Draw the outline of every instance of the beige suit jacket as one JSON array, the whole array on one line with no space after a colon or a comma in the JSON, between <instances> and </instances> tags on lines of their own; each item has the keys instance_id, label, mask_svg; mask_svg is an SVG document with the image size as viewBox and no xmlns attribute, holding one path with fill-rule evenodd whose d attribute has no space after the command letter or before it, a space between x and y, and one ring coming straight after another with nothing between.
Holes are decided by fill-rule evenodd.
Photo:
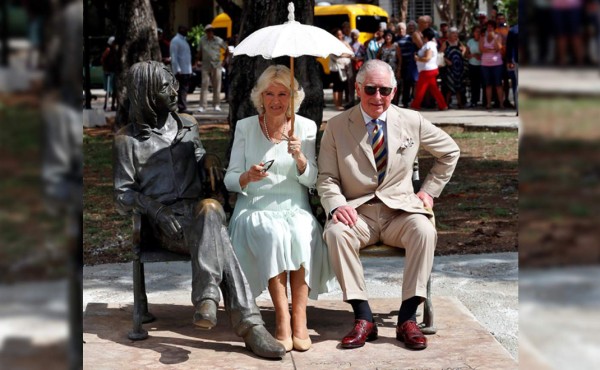
<instances>
[{"instance_id":1,"label":"beige suit jacket","mask_svg":"<svg viewBox=\"0 0 600 370\"><path fill-rule=\"evenodd\" d=\"M319 175L317 181L317 188L323 206L327 214L339 206L348 205L356 208L376 196L390 208L403 210L407 212L432 215L431 211L424 208L421 200L415 195L412 183L413 164L420 147L431 153L436 161L423 182L421 189L433 197L438 197L449 180L456 166L460 153L459 147L450 136L427 120L418 112L391 105L387 112L387 132L386 139L388 154L386 173L382 183L378 185L376 165L366 126L359 105L332 118L328 123L321 141L318 162Z\"/></svg>"}]
</instances>

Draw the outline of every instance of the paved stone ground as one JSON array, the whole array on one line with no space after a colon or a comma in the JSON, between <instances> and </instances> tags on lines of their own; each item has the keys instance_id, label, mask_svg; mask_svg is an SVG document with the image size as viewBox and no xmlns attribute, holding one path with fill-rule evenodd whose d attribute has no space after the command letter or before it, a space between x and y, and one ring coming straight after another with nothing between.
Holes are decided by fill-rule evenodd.
<instances>
[{"instance_id":1,"label":"paved stone ground","mask_svg":"<svg viewBox=\"0 0 600 370\"><path fill-rule=\"evenodd\" d=\"M589 266L585 267L566 267L541 270L542 269L521 270L519 278L519 305L521 318L519 322L520 334L519 341L521 352L525 349L530 349L531 357L555 369L598 369L600 362L600 287L600 266Z\"/></svg>"},{"instance_id":2,"label":"paved stone ground","mask_svg":"<svg viewBox=\"0 0 600 370\"><path fill-rule=\"evenodd\" d=\"M464 127L465 129L480 128L488 128L494 130L514 130L518 129L520 125L520 121L516 114L515 110L496 110L488 111L482 108L477 108L473 109L451 109L446 111L428 110L421 111L425 118L436 124L441 126L448 125ZM188 101L190 109L200 125L206 124L223 123L227 122L229 111L229 106L225 101L221 105L222 111L218 112L209 107L205 113L198 113L197 110L199 102L199 88L195 93L188 95ZM104 90L96 89L91 92L99 98L92 101L92 111L84 111L84 114L92 123L85 123L86 126L101 125L105 124L105 117L113 117L115 112L103 112ZM323 111L323 122L326 122L333 117L341 113L333 109L332 100L332 90L327 88L324 92L326 104ZM224 100L224 94L220 95Z\"/></svg>"},{"instance_id":3,"label":"paved stone ground","mask_svg":"<svg viewBox=\"0 0 600 370\"><path fill-rule=\"evenodd\" d=\"M337 347L340 339L350 328L352 318L349 305L342 302L340 289L320 296L318 301L309 301L310 307L308 311L309 325L315 346L306 354L294 353L276 365L262 360L264 366L291 368L287 361L291 359L298 368L329 368L341 367L364 368L407 368L417 366L424 369L463 368L515 369L518 350L518 265L516 253L435 257L432 283L435 323L439 333L430 337L431 347L421 352L406 351L394 338L393 330L400 301L403 258L366 257L362 259L368 291L381 331L382 339L356 351L342 351ZM151 311L162 319L146 326L158 339L137 344L128 341L126 334L131 327L132 280L130 264L114 264L84 267L85 348L85 356L103 364L109 353L127 353L127 358L134 362L136 356L157 364L161 362L161 352L178 353L177 359L194 368L201 363L193 361L199 350L219 351L212 346L234 349L236 361L247 363L252 356L236 347L244 344L231 333L224 312L220 312L218 328L223 328L222 337L214 337L212 332L194 331L190 323L193 310L190 300L190 262L146 263L146 282ZM273 314L267 292L257 298L269 328L273 329ZM182 347L191 352L188 357L181 357ZM161 350L147 351L157 345ZM391 361L400 361L396 367Z\"/></svg>"},{"instance_id":4,"label":"paved stone ground","mask_svg":"<svg viewBox=\"0 0 600 370\"><path fill-rule=\"evenodd\" d=\"M562 69L552 68L539 68L529 67L520 69L519 78L519 87L521 92L539 96L600 96L600 70L597 68Z\"/></svg>"},{"instance_id":5,"label":"paved stone ground","mask_svg":"<svg viewBox=\"0 0 600 370\"><path fill-rule=\"evenodd\" d=\"M422 351L410 351L395 339L395 312L397 308L397 299L375 299L371 301L374 311L378 312L379 339L368 343L360 349L344 350L339 347L339 340L349 329L353 316L346 305L339 301L321 300L312 302L308 309L313 345L309 351L303 353L292 351L281 360L266 360L258 358L244 348L243 342L233 334L227 322L226 314L221 308L218 315L219 323L211 332L194 329L190 322L193 309L190 305L160 304L151 306L151 311L161 319L146 325L150 331L150 337L146 341L134 342L128 340L123 329L129 327L131 322L131 305L96 303L87 304L84 322L84 369L135 369L160 367L171 368L218 369L327 369L342 368L365 369L474 369L517 369L516 361L506 351L455 297L435 297L434 303L439 320L438 333L429 337L429 347ZM269 302L261 301L261 309L268 328L274 330L274 313Z\"/></svg>"}]
</instances>

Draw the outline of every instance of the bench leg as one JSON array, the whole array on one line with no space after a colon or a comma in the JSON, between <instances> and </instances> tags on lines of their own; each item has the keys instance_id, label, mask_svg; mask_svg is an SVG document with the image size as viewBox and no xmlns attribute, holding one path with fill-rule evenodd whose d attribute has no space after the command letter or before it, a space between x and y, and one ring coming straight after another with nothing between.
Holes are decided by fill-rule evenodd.
<instances>
[{"instance_id":1,"label":"bench leg","mask_svg":"<svg viewBox=\"0 0 600 370\"><path fill-rule=\"evenodd\" d=\"M142 318L142 323L147 323L155 321L155 316L148 311L148 302L146 293L145 280L144 264L140 262L141 289L140 302L141 306Z\"/></svg>"},{"instance_id":2,"label":"bench leg","mask_svg":"<svg viewBox=\"0 0 600 370\"><path fill-rule=\"evenodd\" d=\"M144 311L142 300L143 291L144 287L143 284L144 279L143 276L143 265L137 257L133 262L133 288L134 294L133 317L133 329L128 334L128 338L131 340L143 340L148 337L148 333L142 326Z\"/></svg>"},{"instance_id":3,"label":"bench leg","mask_svg":"<svg viewBox=\"0 0 600 370\"><path fill-rule=\"evenodd\" d=\"M432 278L430 274L427 284L427 296L424 304L423 321L420 325L421 329L424 334L434 334L438 331L434 326L433 320L434 318L433 308L431 298L431 282Z\"/></svg>"}]
</instances>

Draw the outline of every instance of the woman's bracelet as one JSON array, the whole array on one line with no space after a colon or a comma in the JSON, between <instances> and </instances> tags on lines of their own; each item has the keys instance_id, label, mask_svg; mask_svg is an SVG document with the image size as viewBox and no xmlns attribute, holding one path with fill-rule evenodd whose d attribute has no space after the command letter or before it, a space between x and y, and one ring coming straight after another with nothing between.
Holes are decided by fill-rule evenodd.
<instances>
[{"instance_id":1,"label":"woman's bracelet","mask_svg":"<svg viewBox=\"0 0 600 370\"><path fill-rule=\"evenodd\" d=\"M301 168L297 166L299 173L303 174L305 170L306 170L308 162L306 159L302 167Z\"/></svg>"}]
</instances>

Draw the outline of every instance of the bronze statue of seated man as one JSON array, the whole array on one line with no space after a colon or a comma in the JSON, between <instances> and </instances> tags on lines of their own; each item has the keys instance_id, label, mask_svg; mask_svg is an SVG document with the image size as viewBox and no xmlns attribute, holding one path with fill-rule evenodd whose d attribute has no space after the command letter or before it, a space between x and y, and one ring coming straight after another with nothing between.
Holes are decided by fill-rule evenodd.
<instances>
[{"instance_id":1,"label":"bronze statue of seated man","mask_svg":"<svg viewBox=\"0 0 600 370\"><path fill-rule=\"evenodd\" d=\"M114 147L114 185L116 206L120 212L137 212L146 216L152 226L154 235L167 250L190 254L192 263L192 301L195 307L194 324L201 328L210 329L216 325L216 311L220 300L219 287L223 295L226 310L236 334L242 337L247 347L257 355L268 358L282 358L285 354L285 349L266 329L259 310L249 289L248 284L236 258L225 225L225 215L221 204L211 199L202 199L202 185L199 172L205 152L200 140L196 120L189 115L175 113L177 106L177 83L169 69L157 61L138 62L130 68L127 86L130 103L129 123L115 134Z\"/></svg>"}]
</instances>

